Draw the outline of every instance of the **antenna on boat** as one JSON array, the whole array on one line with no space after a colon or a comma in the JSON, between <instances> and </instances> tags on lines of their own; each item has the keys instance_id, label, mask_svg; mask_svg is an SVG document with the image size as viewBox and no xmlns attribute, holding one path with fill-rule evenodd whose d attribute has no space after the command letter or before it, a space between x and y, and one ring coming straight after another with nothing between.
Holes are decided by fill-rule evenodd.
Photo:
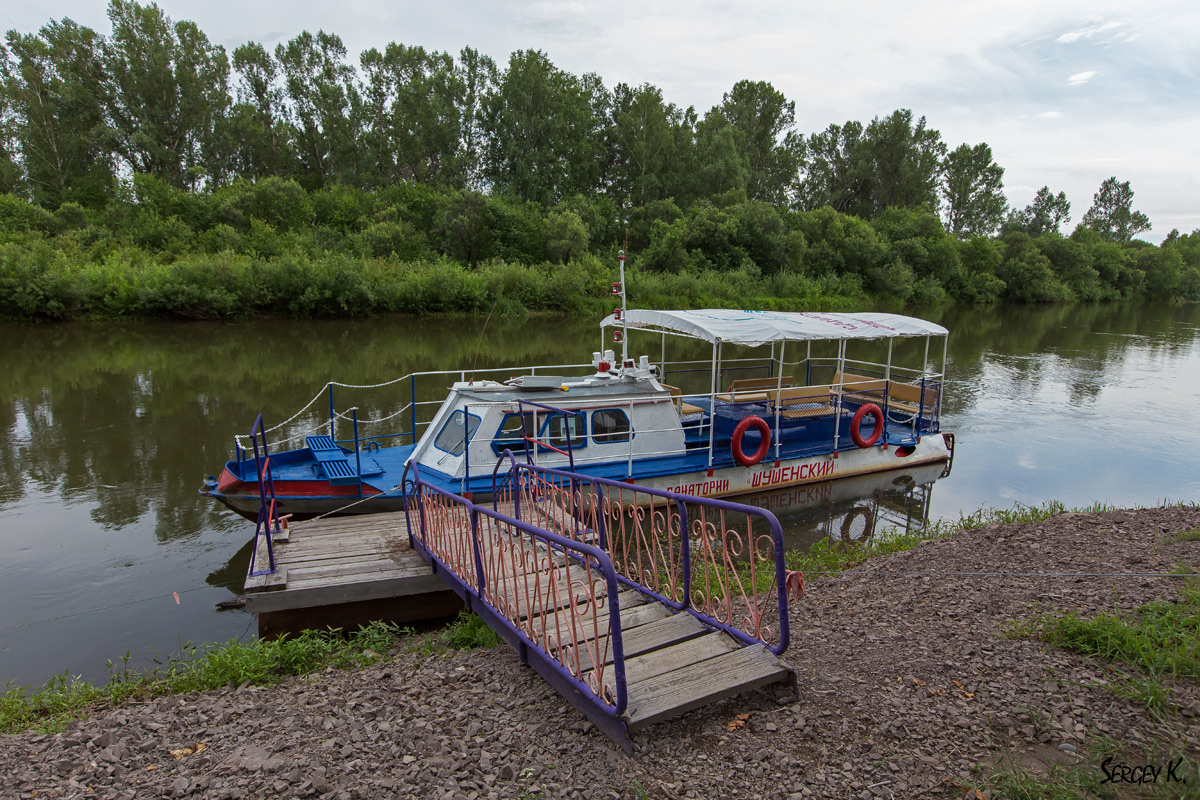
<instances>
[{"instance_id":1,"label":"antenna on boat","mask_svg":"<svg viewBox=\"0 0 1200 800\"><path fill-rule=\"evenodd\" d=\"M625 249L619 250L620 284L619 282L621 303L618 313L622 328L620 340L622 347L621 366L625 367L628 361L628 343L626 313L627 308L625 274L626 253L628 246L628 228L625 232Z\"/></svg>"},{"instance_id":2,"label":"antenna on boat","mask_svg":"<svg viewBox=\"0 0 1200 800\"><path fill-rule=\"evenodd\" d=\"M488 323L500 298L498 294L481 330L473 361L471 376L468 385L473 385L474 376L478 357L482 342L483 337Z\"/></svg>"}]
</instances>

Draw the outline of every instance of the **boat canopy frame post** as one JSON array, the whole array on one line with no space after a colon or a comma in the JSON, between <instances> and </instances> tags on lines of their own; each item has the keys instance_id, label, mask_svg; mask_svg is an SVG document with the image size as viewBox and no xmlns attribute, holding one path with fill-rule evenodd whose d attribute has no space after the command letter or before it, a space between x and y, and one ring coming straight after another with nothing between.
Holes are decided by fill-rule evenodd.
<instances>
[{"instance_id":1,"label":"boat canopy frame post","mask_svg":"<svg viewBox=\"0 0 1200 800\"><path fill-rule=\"evenodd\" d=\"M917 414L913 415L912 428L912 435L919 439L919 433L921 412L924 408L926 393L926 389L929 373L929 353L931 336L927 334L925 337L925 343L924 354L921 367L921 391Z\"/></svg>"},{"instance_id":2,"label":"boat canopy frame post","mask_svg":"<svg viewBox=\"0 0 1200 800\"><path fill-rule=\"evenodd\" d=\"M781 455L781 435L780 428L782 401L782 382L785 372L784 357L786 346L786 339L780 342L779 355L779 369L777 375L777 384L774 404L775 410L774 417L775 439L775 461L779 463ZM772 343L772 366L774 366L774 343Z\"/></svg>"},{"instance_id":3,"label":"boat canopy frame post","mask_svg":"<svg viewBox=\"0 0 1200 800\"><path fill-rule=\"evenodd\" d=\"M716 416L716 400L719 364L721 340L718 336L713 345L712 368L710 383L709 410L709 435L707 468L712 471L714 463L715 426Z\"/></svg>"},{"instance_id":4,"label":"boat canopy frame post","mask_svg":"<svg viewBox=\"0 0 1200 800\"><path fill-rule=\"evenodd\" d=\"M837 399L835 409L835 420L833 428L833 452L836 457L840 441L840 431L842 416L845 376L846 339L838 339L837 373L839 380L837 387Z\"/></svg>"},{"instance_id":5,"label":"boat canopy frame post","mask_svg":"<svg viewBox=\"0 0 1200 800\"><path fill-rule=\"evenodd\" d=\"M941 427L942 413L942 400L945 394L947 377L948 341L948 334L943 337L944 344L940 383L937 404L937 420L939 431Z\"/></svg>"}]
</instances>

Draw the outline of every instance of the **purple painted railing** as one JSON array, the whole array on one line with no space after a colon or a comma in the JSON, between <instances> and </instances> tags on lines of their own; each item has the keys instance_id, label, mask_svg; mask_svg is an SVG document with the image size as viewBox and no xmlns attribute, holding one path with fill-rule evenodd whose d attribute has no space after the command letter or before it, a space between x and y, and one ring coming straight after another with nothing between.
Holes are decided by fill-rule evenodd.
<instances>
[{"instance_id":1,"label":"purple painted railing","mask_svg":"<svg viewBox=\"0 0 1200 800\"><path fill-rule=\"evenodd\" d=\"M274 573L276 569L273 547L273 534L281 531L273 479L270 472L270 462L262 414L257 416L250 435L255 455L255 465L260 496L260 507L256 523L255 544L251 554L251 560L248 572L249 577L258 577ZM268 564L266 569L261 569L257 563L258 543L265 536ZM261 439L261 453L259 445Z\"/></svg>"},{"instance_id":2,"label":"purple painted railing","mask_svg":"<svg viewBox=\"0 0 1200 800\"><path fill-rule=\"evenodd\" d=\"M412 545L454 589L471 609L520 652L523 661L534 666L567 698L586 711L601 710L598 723L620 740L629 738L618 718L626 709L627 696L618 593L619 578L607 553L598 547L560 535L423 482L415 464L409 464L403 480Z\"/></svg>"},{"instance_id":3,"label":"purple painted railing","mask_svg":"<svg viewBox=\"0 0 1200 800\"><path fill-rule=\"evenodd\" d=\"M761 642L778 655L789 646L786 575L782 534L778 520L768 510L712 498L703 498L519 462L507 452L508 470L501 476L499 464L493 480L493 507L512 508L514 518L550 530L571 541L596 545L609 555L619 582L636 589L677 610L686 610L709 626L722 629L745 643Z\"/></svg>"}]
</instances>

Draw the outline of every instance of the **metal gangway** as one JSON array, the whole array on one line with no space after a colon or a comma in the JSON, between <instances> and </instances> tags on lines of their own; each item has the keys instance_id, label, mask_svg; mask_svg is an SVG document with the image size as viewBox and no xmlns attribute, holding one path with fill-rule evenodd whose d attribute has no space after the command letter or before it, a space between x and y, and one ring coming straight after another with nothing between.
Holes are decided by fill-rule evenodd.
<instances>
[{"instance_id":1,"label":"metal gangway","mask_svg":"<svg viewBox=\"0 0 1200 800\"><path fill-rule=\"evenodd\" d=\"M493 473L493 496L483 503L457 495L423 481L415 464L406 470L404 484L410 543L435 572L544 679L627 752L632 752L631 733L699 707L766 685L780 683L795 691L795 671L779 657L789 645L786 573L780 524L770 512L741 504L680 494L521 462L507 450Z\"/></svg>"}]
</instances>

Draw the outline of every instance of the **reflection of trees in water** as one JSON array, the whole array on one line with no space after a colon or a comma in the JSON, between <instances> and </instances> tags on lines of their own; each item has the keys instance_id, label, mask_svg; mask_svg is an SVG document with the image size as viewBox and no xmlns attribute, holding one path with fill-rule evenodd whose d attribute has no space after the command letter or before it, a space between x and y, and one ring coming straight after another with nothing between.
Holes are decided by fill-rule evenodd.
<instances>
[{"instance_id":1,"label":"reflection of trees in water","mask_svg":"<svg viewBox=\"0 0 1200 800\"><path fill-rule=\"evenodd\" d=\"M931 313L931 317L951 330L950 375L955 384L945 398L945 411L955 414L967 413L977 398L973 391L959 391L959 387L972 387L980 382L986 365L1001 364L1017 388L1032 395L1040 390L1051 377L1067 384L1072 402L1092 403L1133 351L1179 358L1195 347L1200 306L1156 303L1126 303L1053 306L953 307Z\"/></svg>"},{"instance_id":2,"label":"reflection of trees in water","mask_svg":"<svg viewBox=\"0 0 1200 800\"><path fill-rule=\"evenodd\" d=\"M270 424L293 415L327 379L368 385L416 371L462 368L471 364L483 319L443 318L293 322L15 325L0 325L6 345L0 356L0 507L15 502L27 492L59 494L66 500L95 502L94 520L117 529L153 512L157 538L166 540L229 524L223 510L195 493L203 473L217 470L231 455L232 434L245 431L260 410ZM1116 304L1049 307L946 308L926 314L950 329L952 388L946 393L946 411L961 415L976 405L979 379L986 365L1001 362L1017 384L1034 393L1048 378L1046 354L1058 358L1075 402L1091 401L1134 348L1173 357L1193 348L1200 307L1156 304ZM587 361L598 346L595 319L519 319L493 318L479 351L479 368ZM337 390L337 407L358 406L360 418L387 416L409 400L405 389ZM896 362L920 363L924 342L897 342ZM707 345L689 344L668 348L672 357L708 358ZM632 351L658 357L658 339L633 337ZM887 345L860 342L855 357L882 359ZM418 399L440 401L447 383L429 380ZM300 423L312 426L327 416L327 406L320 400ZM941 352L930 352L931 362L940 363Z\"/></svg>"},{"instance_id":3,"label":"reflection of trees in water","mask_svg":"<svg viewBox=\"0 0 1200 800\"><path fill-rule=\"evenodd\" d=\"M224 511L196 493L202 477L231 457L233 433L244 432L260 409L269 423L291 417L327 379L369 385L414 371L457 368L472 360L482 320L392 320L380 321L296 322L269 321L240 324L149 323L121 325L2 326L7 347L0 351L0 369L6 377L0 393L0 503L14 503L26 493L57 495L67 502L94 502L93 519L105 527L122 528L153 512L159 540L181 538L204 528L223 528ZM595 326L584 320L491 320L481 349L479 367L590 360L589 337ZM338 409L357 404L363 417L384 416L409 401L407 385L401 398L394 389L363 392L339 390ZM444 398L445 382L427 381L424 400ZM328 416L328 405L318 402L307 419L313 424ZM564 349L563 341L580 342L578 351Z\"/></svg>"}]
</instances>

